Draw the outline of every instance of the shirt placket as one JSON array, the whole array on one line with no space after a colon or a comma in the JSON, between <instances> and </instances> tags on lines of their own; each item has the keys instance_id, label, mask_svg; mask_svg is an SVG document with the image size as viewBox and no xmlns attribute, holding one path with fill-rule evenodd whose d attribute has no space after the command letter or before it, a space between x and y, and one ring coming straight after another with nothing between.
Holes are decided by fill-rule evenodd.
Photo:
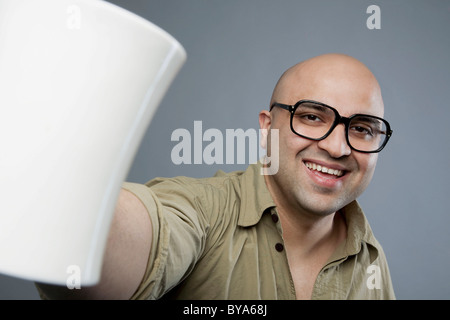
<instances>
[{"instance_id":1,"label":"shirt placket","mask_svg":"<svg viewBox=\"0 0 450 320\"><path fill-rule=\"evenodd\" d=\"M283 238L282 234L283 234L278 214L276 208L272 208L270 214L271 212L271 217L272 223L276 226L277 232L277 239L272 243L271 243L274 260L278 262L282 260L285 269L288 276L289 286L289 291L287 294L289 299L296 300L296 293L293 278L291 274L287 257Z\"/></svg>"}]
</instances>

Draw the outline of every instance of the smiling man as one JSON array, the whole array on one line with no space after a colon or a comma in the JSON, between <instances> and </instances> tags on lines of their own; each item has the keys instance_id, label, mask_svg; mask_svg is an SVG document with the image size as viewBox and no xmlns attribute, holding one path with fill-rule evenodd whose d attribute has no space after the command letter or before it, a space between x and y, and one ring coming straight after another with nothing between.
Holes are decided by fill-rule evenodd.
<instances>
[{"instance_id":1,"label":"smiling man","mask_svg":"<svg viewBox=\"0 0 450 320\"><path fill-rule=\"evenodd\" d=\"M360 242L364 240L353 236L371 232L366 222L349 229L349 220L353 220L357 214L362 219L362 214L355 202L347 208L367 187L374 173L378 154L387 142L391 134L389 123L383 119L384 107L379 85L372 73L359 61L349 56L334 54L329 54L310 59L291 68L283 74L274 91L271 102L271 111L261 111L260 122L262 129L279 129L279 172L275 175L266 175L266 183L274 201L281 221L286 252L296 291L297 298L310 298L318 274L332 254L343 244L349 249L349 239ZM383 266L384 274L384 284L379 296L393 297L389 274L379 244L371 239L377 250ZM364 274L353 273L357 277L348 281L360 280L363 287ZM358 298L374 296L369 292L368 296L363 295Z\"/></svg>"},{"instance_id":2,"label":"smiling man","mask_svg":"<svg viewBox=\"0 0 450 320\"><path fill-rule=\"evenodd\" d=\"M269 110L262 111L259 116L262 132L268 132L263 142L278 171L273 175L262 163L250 165L245 172L220 173L211 178L199 179L184 177L154 179L146 184L125 183L119 199L106 250L101 283L94 287L71 290L38 284L43 296L50 298L72 297L81 298L186 299L395 299L385 255L356 200L367 187L374 173L378 154L385 146L392 132L388 122L383 119L383 103L378 82L370 71L355 58L338 54L328 54L313 58L292 67L283 74L274 90ZM272 155L273 150L278 150L278 156ZM276 133L279 139L270 139Z\"/></svg>"}]
</instances>

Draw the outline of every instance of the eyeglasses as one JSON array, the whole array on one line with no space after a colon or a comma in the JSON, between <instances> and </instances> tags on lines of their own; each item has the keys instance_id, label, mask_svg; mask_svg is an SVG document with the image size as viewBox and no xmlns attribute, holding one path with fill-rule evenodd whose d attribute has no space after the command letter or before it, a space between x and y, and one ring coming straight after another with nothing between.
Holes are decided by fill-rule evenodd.
<instances>
[{"instance_id":1,"label":"eyeglasses","mask_svg":"<svg viewBox=\"0 0 450 320\"><path fill-rule=\"evenodd\" d=\"M291 113L290 120L290 125L292 132L299 136L312 140L319 141L324 139L329 136L336 126L342 123L345 125L346 140L351 149L364 153L375 153L379 152L384 148L392 134L390 124L385 120L379 117L363 114L355 114L349 117L342 117L337 110L325 104L310 100L300 100L294 105L288 105L275 103L271 106L270 111L274 107L278 107L287 110Z\"/></svg>"}]
</instances>

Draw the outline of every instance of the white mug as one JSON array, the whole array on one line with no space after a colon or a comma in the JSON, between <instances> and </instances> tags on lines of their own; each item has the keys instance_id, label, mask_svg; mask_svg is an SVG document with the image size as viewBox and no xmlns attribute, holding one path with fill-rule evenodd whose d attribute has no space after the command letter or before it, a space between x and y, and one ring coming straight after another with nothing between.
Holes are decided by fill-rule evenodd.
<instances>
[{"instance_id":1,"label":"white mug","mask_svg":"<svg viewBox=\"0 0 450 320\"><path fill-rule=\"evenodd\" d=\"M185 51L175 39L160 28L138 16L112 4L98 0L0 0L0 273L35 281L64 285L72 284L93 285L99 281L103 256L110 225L120 188L127 175L140 143L161 100L187 58Z\"/></svg>"}]
</instances>

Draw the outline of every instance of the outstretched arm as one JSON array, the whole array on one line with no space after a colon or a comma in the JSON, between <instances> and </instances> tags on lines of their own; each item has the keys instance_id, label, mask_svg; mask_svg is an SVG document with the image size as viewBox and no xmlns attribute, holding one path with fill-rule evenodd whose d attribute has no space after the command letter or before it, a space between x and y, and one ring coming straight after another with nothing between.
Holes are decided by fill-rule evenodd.
<instances>
[{"instance_id":1,"label":"outstretched arm","mask_svg":"<svg viewBox=\"0 0 450 320\"><path fill-rule=\"evenodd\" d=\"M143 277L146 267L150 251L152 238L152 227L148 212L145 207L137 197L130 192L122 189L119 196L107 242L100 281L98 285L90 287L83 287L81 283L81 289L69 289L64 286L57 286L39 283L37 286L48 299L129 299L137 289Z\"/></svg>"}]
</instances>

